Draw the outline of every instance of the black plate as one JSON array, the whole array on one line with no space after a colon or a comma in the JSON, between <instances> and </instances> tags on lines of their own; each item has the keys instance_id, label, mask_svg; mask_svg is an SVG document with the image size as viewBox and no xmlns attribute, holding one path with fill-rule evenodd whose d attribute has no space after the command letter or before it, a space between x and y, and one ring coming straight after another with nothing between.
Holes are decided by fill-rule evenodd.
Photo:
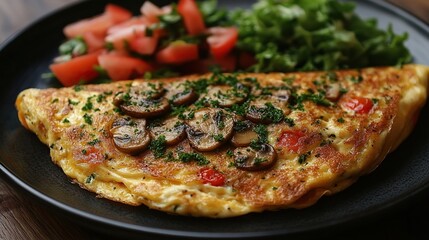
<instances>
[{"instance_id":1,"label":"black plate","mask_svg":"<svg viewBox=\"0 0 429 240\"><path fill-rule=\"evenodd\" d=\"M48 147L42 144L33 133L27 131L19 124L14 106L15 98L20 91L29 87L46 88L51 84L40 78L41 74L48 71L48 65L57 53L56 47L63 41L62 29L67 23L102 12L106 1L84 1L54 13L33 24L2 45L0 49L0 110L0 169L5 175L19 186L43 201L80 221L97 228L112 232L119 230L123 233L136 234L158 234L166 236L209 237L237 237L287 235L332 227L369 216L398 204L426 188L429 183L429 129L424 123L429 121L429 108L425 107L414 132L394 153L390 154L380 167L370 175L363 177L348 189L334 196L321 199L315 206L302 210L287 210L275 212L268 212L227 219L217 219L195 218L170 215L143 207L132 207L101 199L71 183L58 167L51 163ZM429 64L429 27L407 13L382 1L373 2L357 1L358 12L362 17L378 17L380 26L385 28L390 21L398 33L409 32L410 38L407 43L412 52L416 63ZM118 1L112 1L131 9L138 10L142 1ZM229 7L243 6L248 7L251 2L221 0L222 5ZM156 1L160 4L164 4L168 1Z\"/></svg>"}]
</instances>

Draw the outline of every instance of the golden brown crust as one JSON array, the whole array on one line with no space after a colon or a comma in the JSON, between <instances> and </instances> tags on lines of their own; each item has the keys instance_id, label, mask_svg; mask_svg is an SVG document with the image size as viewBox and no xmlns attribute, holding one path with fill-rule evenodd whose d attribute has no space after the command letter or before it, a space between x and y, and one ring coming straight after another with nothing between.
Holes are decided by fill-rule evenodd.
<instances>
[{"instance_id":1,"label":"golden brown crust","mask_svg":"<svg viewBox=\"0 0 429 240\"><path fill-rule=\"evenodd\" d=\"M246 213L294 207L300 208L312 205L322 196L336 193L351 185L358 177L375 169L390 151L396 148L412 130L418 113L426 101L428 73L428 67L416 65L407 65L400 69L392 67L337 71L336 75L343 88L349 90L330 107L319 105L311 101L303 102L303 110L288 111L287 117L294 120L295 126L282 123L268 125L269 143L277 149L278 159L273 169L250 172L231 167L232 159L225 153L231 147L225 146L212 152L202 153L211 162L207 165L222 173L226 179L224 186L216 187L201 183L198 173L202 167L195 162L186 163L155 158L150 150L136 156L127 155L115 148L108 130L111 123L117 115L112 101L114 93L130 84L140 84L140 81L84 86L84 90L76 91L72 88L38 90L34 89L25 90L18 97L16 103L19 119L24 126L37 134L40 140L50 147L53 161L61 167L65 173L82 187L96 193L102 197L133 205L145 204L152 208L168 212L195 216L226 217L241 215ZM326 72L294 73L252 74L240 75L239 78L255 77L262 86L282 86L286 79L294 78L292 84L300 94L309 90L318 91L320 87L317 81L325 77ZM349 97L366 97L375 103L368 114L358 114L340 105ZM279 140L284 133L289 131L299 132L302 136L298 141L296 150L281 144ZM167 150L188 152L193 150L187 139ZM188 76L188 77L162 80L166 86L170 82L198 79L202 76ZM94 105L90 111L81 110L89 100ZM92 124L85 123L85 114L91 118ZM355 81L360 75L362 79Z\"/></svg>"}]
</instances>

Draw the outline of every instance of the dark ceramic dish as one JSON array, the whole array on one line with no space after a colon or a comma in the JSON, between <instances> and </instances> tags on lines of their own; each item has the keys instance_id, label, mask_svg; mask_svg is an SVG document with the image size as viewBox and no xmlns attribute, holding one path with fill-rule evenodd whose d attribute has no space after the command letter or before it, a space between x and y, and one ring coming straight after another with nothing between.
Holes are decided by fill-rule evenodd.
<instances>
[{"instance_id":1,"label":"dark ceramic dish","mask_svg":"<svg viewBox=\"0 0 429 240\"><path fill-rule=\"evenodd\" d=\"M21 90L32 87L45 88L53 85L40 78L41 74L48 71L48 66L57 52L57 47L64 39L62 28L68 23L100 13L107 1L94 1L77 3L46 16L11 38L0 46L0 170L10 180L22 189L61 212L91 227L130 236L144 236L148 235L217 238L255 237L288 235L330 228L361 219L366 219L375 214L390 209L427 188L429 184L429 129L425 124L429 119L429 109L425 106L416 128L408 139L394 152L387 156L383 164L371 174L362 178L348 189L334 196L322 198L315 206L302 210L287 210L275 212L268 212L227 219L212 219L175 216L152 210L145 207L131 207L95 197L93 193L83 190L69 180L58 167L51 162L48 147L42 144L33 133L26 130L19 124L14 106L15 98ZM376 17L381 27L385 28L389 22L393 24L395 32L401 33L405 31L409 33L408 45L414 57L415 62L429 65L429 54L425 54L429 46L429 27L411 15L383 1L357 1L357 11L363 18ZM219 0L221 4L230 8L239 6L248 7L252 1L237 1ZM130 1L110 1L138 11L143 0ZM154 1L161 6L169 1Z\"/></svg>"}]
</instances>

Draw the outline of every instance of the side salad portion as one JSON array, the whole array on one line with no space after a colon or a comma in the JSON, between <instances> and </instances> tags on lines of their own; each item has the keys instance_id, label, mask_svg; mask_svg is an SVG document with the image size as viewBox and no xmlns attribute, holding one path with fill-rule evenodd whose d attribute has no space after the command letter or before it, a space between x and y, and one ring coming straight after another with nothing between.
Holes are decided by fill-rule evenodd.
<instances>
[{"instance_id":1,"label":"side salad portion","mask_svg":"<svg viewBox=\"0 0 429 240\"><path fill-rule=\"evenodd\" d=\"M395 65L411 62L411 56L404 44L408 34L396 35L390 26L386 31L378 29L375 19L363 20L354 13L355 4L328 0L260 0L247 10L240 9L229 11L217 7L216 0L197 1L193 0L179 0L179 2L164 6L157 6L149 1L143 3L138 16L134 16L129 10L113 4L108 4L102 14L67 25L63 31L67 39L59 48L59 55L49 67L54 75L65 87L97 80L125 80L137 78L154 78L208 72L214 67L222 71L282 72L295 71L326 70L384 65Z\"/></svg>"}]
</instances>

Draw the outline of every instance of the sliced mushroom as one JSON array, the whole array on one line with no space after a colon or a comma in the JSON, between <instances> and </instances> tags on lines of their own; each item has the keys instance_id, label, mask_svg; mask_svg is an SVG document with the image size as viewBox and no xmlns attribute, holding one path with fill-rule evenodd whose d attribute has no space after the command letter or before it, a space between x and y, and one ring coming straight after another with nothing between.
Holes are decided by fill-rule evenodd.
<instances>
[{"instance_id":1,"label":"sliced mushroom","mask_svg":"<svg viewBox=\"0 0 429 240\"><path fill-rule=\"evenodd\" d=\"M263 144L259 150L256 150L250 147L244 147L236 148L233 153L235 166L240 169L250 171L255 171L268 169L274 165L277 159L277 155L274 149L271 145L267 144Z\"/></svg>"},{"instance_id":2,"label":"sliced mushroom","mask_svg":"<svg viewBox=\"0 0 429 240\"><path fill-rule=\"evenodd\" d=\"M231 139L231 143L235 146L238 147L242 147L249 146L252 141L253 140L258 138L258 134L257 133L253 131L254 124L250 121L248 120L244 120L246 121L235 121L234 126L234 133Z\"/></svg>"},{"instance_id":3,"label":"sliced mushroom","mask_svg":"<svg viewBox=\"0 0 429 240\"><path fill-rule=\"evenodd\" d=\"M252 141L258 138L258 134L252 130L245 130L247 131L239 132L235 132L231 140L232 144L237 147L242 147L249 146Z\"/></svg>"},{"instance_id":4,"label":"sliced mushroom","mask_svg":"<svg viewBox=\"0 0 429 240\"><path fill-rule=\"evenodd\" d=\"M165 96L172 104L177 105L186 105L190 104L195 101L198 97L198 96L192 88L186 88L184 84L180 84L178 85L172 85L168 90L168 91Z\"/></svg>"},{"instance_id":5,"label":"sliced mushroom","mask_svg":"<svg viewBox=\"0 0 429 240\"><path fill-rule=\"evenodd\" d=\"M231 114L221 109L217 108L210 108L202 109L196 112L193 119L186 122L188 126L186 129L187 136L192 146L199 151L210 151L216 149L231 138L233 131L233 118Z\"/></svg>"},{"instance_id":6,"label":"sliced mushroom","mask_svg":"<svg viewBox=\"0 0 429 240\"><path fill-rule=\"evenodd\" d=\"M175 117L171 117L173 118L168 118L162 121L151 124L150 129L151 138L156 139L161 135L165 135L166 144L169 145L174 145L178 143L183 140L186 136L185 129L185 124L177 118Z\"/></svg>"},{"instance_id":7,"label":"sliced mushroom","mask_svg":"<svg viewBox=\"0 0 429 240\"><path fill-rule=\"evenodd\" d=\"M326 94L325 95L326 99L330 100L331 101L337 101L339 99L340 95L340 84L336 82L328 85L327 86L325 90L326 90Z\"/></svg>"},{"instance_id":8,"label":"sliced mushroom","mask_svg":"<svg viewBox=\"0 0 429 240\"><path fill-rule=\"evenodd\" d=\"M128 117L118 117L112 124L110 131L112 135L114 145L121 151L132 155L137 154L141 152L147 148L150 142L150 137L149 132L145 130L146 124L146 119L136 119Z\"/></svg>"},{"instance_id":9,"label":"sliced mushroom","mask_svg":"<svg viewBox=\"0 0 429 240\"><path fill-rule=\"evenodd\" d=\"M248 91L247 87L241 84L237 84L237 85L233 87L228 85L219 85L211 86L207 93L205 97L209 100L206 102L210 104L208 105L213 105L213 101L217 106L222 107L230 107L235 104L239 104L245 101L248 95Z\"/></svg>"},{"instance_id":10,"label":"sliced mushroom","mask_svg":"<svg viewBox=\"0 0 429 240\"><path fill-rule=\"evenodd\" d=\"M276 123L282 120L284 116L290 113L290 109L286 107L286 102L280 101L279 102L278 97L269 95L271 96L265 96L261 98L255 100L250 103L248 108L246 112L246 118L256 123L262 123L267 124L272 123Z\"/></svg>"},{"instance_id":11,"label":"sliced mushroom","mask_svg":"<svg viewBox=\"0 0 429 240\"><path fill-rule=\"evenodd\" d=\"M122 92L117 92L114 97L113 100L113 104L118 107L123 103L130 99L130 95L128 93Z\"/></svg>"},{"instance_id":12,"label":"sliced mushroom","mask_svg":"<svg viewBox=\"0 0 429 240\"><path fill-rule=\"evenodd\" d=\"M277 99L276 100L284 105L289 99L290 95L290 91L288 90L281 89L279 90L273 91L272 94L273 97Z\"/></svg>"},{"instance_id":13,"label":"sliced mushroom","mask_svg":"<svg viewBox=\"0 0 429 240\"><path fill-rule=\"evenodd\" d=\"M140 85L132 86L126 91L118 92L115 96L113 100L113 104L117 106L130 101L134 101L137 99L148 99L152 100L161 98L165 93L165 89L161 83L141 83Z\"/></svg>"},{"instance_id":14,"label":"sliced mushroom","mask_svg":"<svg viewBox=\"0 0 429 240\"><path fill-rule=\"evenodd\" d=\"M170 108L170 106L167 99L163 98L157 99L148 99L140 97L136 98L133 98L123 103L119 106L124 113L130 116L138 118L150 118L159 116L165 114Z\"/></svg>"},{"instance_id":15,"label":"sliced mushroom","mask_svg":"<svg viewBox=\"0 0 429 240\"><path fill-rule=\"evenodd\" d=\"M165 94L166 90L163 85L163 83L155 82L144 82L139 85L133 86L130 89L133 93L146 98L151 99L157 99L161 97Z\"/></svg>"}]
</instances>

